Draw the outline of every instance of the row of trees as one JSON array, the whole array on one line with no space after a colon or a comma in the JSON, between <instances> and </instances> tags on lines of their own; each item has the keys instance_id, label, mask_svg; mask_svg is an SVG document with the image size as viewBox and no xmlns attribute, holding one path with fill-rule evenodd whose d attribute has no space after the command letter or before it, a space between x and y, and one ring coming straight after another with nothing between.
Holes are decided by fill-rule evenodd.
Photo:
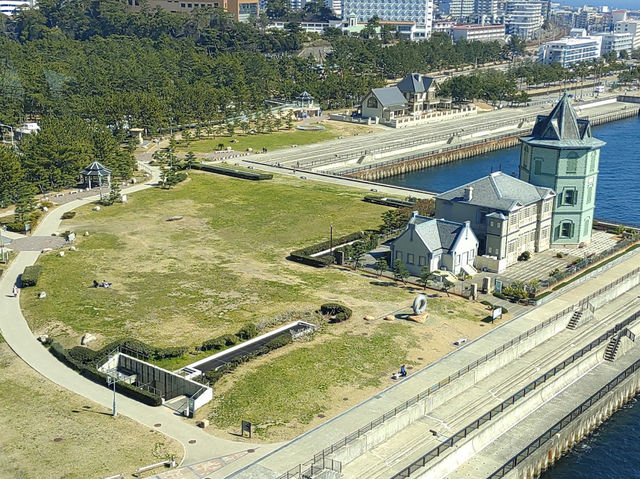
<instances>
[{"instance_id":1,"label":"row of trees","mask_svg":"<svg viewBox=\"0 0 640 479\"><path fill-rule=\"evenodd\" d=\"M112 170L115 177L130 178L136 165L130 149L122 148L119 140L106 127L74 117L56 117L52 116L43 118L40 132L36 135L28 135L18 145L18 151L6 146L0 147L0 207L12 204L19 204L23 201L31 202L34 194L76 186L80 171L94 161L98 161Z\"/></svg>"}]
</instances>

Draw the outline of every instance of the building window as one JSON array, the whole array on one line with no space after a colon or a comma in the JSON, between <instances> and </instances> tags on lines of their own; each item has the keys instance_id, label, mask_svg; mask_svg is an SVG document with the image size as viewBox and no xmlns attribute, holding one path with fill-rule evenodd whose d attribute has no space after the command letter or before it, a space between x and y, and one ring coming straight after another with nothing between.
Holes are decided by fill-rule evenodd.
<instances>
[{"instance_id":1,"label":"building window","mask_svg":"<svg viewBox=\"0 0 640 479\"><path fill-rule=\"evenodd\" d=\"M578 160L575 158L569 157L567 160L566 173L569 174L575 174L577 171L577 164Z\"/></svg>"},{"instance_id":2,"label":"building window","mask_svg":"<svg viewBox=\"0 0 640 479\"><path fill-rule=\"evenodd\" d=\"M407 264L414 264L414 255L410 253L408 253L407 256Z\"/></svg>"},{"instance_id":3,"label":"building window","mask_svg":"<svg viewBox=\"0 0 640 479\"><path fill-rule=\"evenodd\" d=\"M367 107L370 108L378 108L378 103L377 99L373 96L369 98L367 102Z\"/></svg>"},{"instance_id":4,"label":"building window","mask_svg":"<svg viewBox=\"0 0 640 479\"><path fill-rule=\"evenodd\" d=\"M544 204L544 212L547 213L550 211L551 207L551 203L550 201L546 201Z\"/></svg>"},{"instance_id":5,"label":"building window","mask_svg":"<svg viewBox=\"0 0 640 479\"><path fill-rule=\"evenodd\" d=\"M573 234L574 226L572 222L568 221L569 222L563 222L560 227L560 236L565 238L569 238L574 235Z\"/></svg>"},{"instance_id":6,"label":"building window","mask_svg":"<svg viewBox=\"0 0 640 479\"><path fill-rule=\"evenodd\" d=\"M547 227L543 229L541 233L542 238L545 239L549 236L549 228Z\"/></svg>"},{"instance_id":7,"label":"building window","mask_svg":"<svg viewBox=\"0 0 640 479\"><path fill-rule=\"evenodd\" d=\"M577 202L577 191L574 189L568 189L564 190L562 198L563 198L562 204L565 205L575 205Z\"/></svg>"},{"instance_id":8,"label":"building window","mask_svg":"<svg viewBox=\"0 0 640 479\"><path fill-rule=\"evenodd\" d=\"M398 260L402 261L402 252L400 251L396 251L395 255L395 259Z\"/></svg>"},{"instance_id":9,"label":"building window","mask_svg":"<svg viewBox=\"0 0 640 479\"><path fill-rule=\"evenodd\" d=\"M593 191L593 187L592 185L588 185L587 190L587 200L586 198L587 203L591 203L592 201Z\"/></svg>"},{"instance_id":10,"label":"building window","mask_svg":"<svg viewBox=\"0 0 640 479\"><path fill-rule=\"evenodd\" d=\"M541 175L542 163L542 159L538 158L534 159L534 174L537 175Z\"/></svg>"},{"instance_id":11,"label":"building window","mask_svg":"<svg viewBox=\"0 0 640 479\"><path fill-rule=\"evenodd\" d=\"M591 227L590 222L590 218L586 218L584 222L583 233L584 236L589 236Z\"/></svg>"},{"instance_id":12,"label":"building window","mask_svg":"<svg viewBox=\"0 0 640 479\"><path fill-rule=\"evenodd\" d=\"M418 265L421 266L425 266L426 264L426 257L424 256L419 256Z\"/></svg>"}]
</instances>

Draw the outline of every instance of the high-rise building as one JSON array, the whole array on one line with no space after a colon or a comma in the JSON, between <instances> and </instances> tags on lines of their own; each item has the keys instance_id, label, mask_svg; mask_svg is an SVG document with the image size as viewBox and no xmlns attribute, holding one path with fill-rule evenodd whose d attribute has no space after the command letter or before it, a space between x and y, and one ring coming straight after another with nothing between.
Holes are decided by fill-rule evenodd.
<instances>
[{"instance_id":1,"label":"high-rise building","mask_svg":"<svg viewBox=\"0 0 640 479\"><path fill-rule=\"evenodd\" d=\"M208 7L221 8L232 14L237 21L246 21L251 17L257 17L260 11L259 0L199 0L195 3L188 2L183 0L146 0L146 5L152 8L158 8L174 13L183 13L192 11L195 8L201 8ZM135 11L139 11L142 6L142 0L121 0L126 3Z\"/></svg>"},{"instance_id":2,"label":"high-rise building","mask_svg":"<svg viewBox=\"0 0 640 479\"><path fill-rule=\"evenodd\" d=\"M478 15L489 15L491 16L499 14L498 4L498 0L475 0L474 13Z\"/></svg>"},{"instance_id":3,"label":"high-rise building","mask_svg":"<svg viewBox=\"0 0 640 479\"><path fill-rule=\"evenodd\" d=\"M626 20L624 21L620 21L615 23L614 31L617 33L630 33L633 37L633 49L637 49L640 48L640 20Z\"/></svg>"},{"instance_id":4,"label":"high-rise building","mask_svg":"<svg viewBox=\"0 0 640 479\"><path fill-rule=\"evenodd\" d=\"M20 7L25 8L32 8L37 4L36 0L4 0L0 2L0 13L10 16L14 14L16 9Z\"/></svg>"},{"instance_id":5,"label":"high-rise building","mask_svg":"<svg viewBox=\"0 0 640 479\"><path fill-rule=\"evenodd\" d=\"M597 33L594 35L602 37L602 44L601 53L602 55L615 52L619 57L622 51L630 52L633 48L633 35L629 33L622 33L608 32L606 33Z\"/></svg>"},{"instance_id":6,"label":"high-rise building","mask_svg":"<svg viewBox=\"0 0 640 479\"><path fill-rule=\"evenodd\" d=\"M595 201L600 151L605 142L592 137L589 120L578 119L566 93L549 115L539 115L531 136L519 138L522 143L519 178L536 186L551 188L557 193L552 210L551 244L578 246L582 243L590 243L595 206Z\"/></svg>"},{"instance_id":7,"label":"high-rise building","mask_svg":"<svg viewBox=\"0 0 640 479\"><path fill-rule=\"evenodd\" d=\"M365 22L369 21L372 17L376 16L382 21L397 24L405 23L410 24L422 31L425 38L431 34L433 15L433 0L343 0L342 5L342 16L344 20L350 21Z\"/></svg>"},{"instance_id":8,"label":"high-rise building","mask_svg":"<svg viewBox=\"0 0 640 479\"><path fill-rule=\"evenodd\" d=\"M544 19L542 14L543 10L543 2L537 2L522 0L508 0L505 6L505 21L507 34L516 35L523 39L528 40L533 38L538 30L542 27Z\"/></svg>"},{"instance_id":9,"label":"high-rise building","mask_svg":"<svg viewBox=\"0 0 640 479\"><path fill-rule=\"evenodd\" d=\"M476 0L446 0L441 3L441 8L443 12L448 15L457 19L461 18L465 18L469 17L474 14Z\"/></svg>"}]
</instances>

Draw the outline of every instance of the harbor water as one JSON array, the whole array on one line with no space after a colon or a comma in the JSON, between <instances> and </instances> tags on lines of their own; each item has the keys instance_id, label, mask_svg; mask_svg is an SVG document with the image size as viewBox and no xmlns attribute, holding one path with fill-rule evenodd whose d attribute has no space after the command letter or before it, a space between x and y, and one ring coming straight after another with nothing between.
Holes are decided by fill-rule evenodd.
<instances>
[{"instance_id":1,"label":"harbor water","mask_svg":"<svg viewBox=\"0 0 640 479\"><path fill-rule=\"evenodd\" d=\"M595 218L633 225L640 226L640 117L636 117L593 127L593 135L608 143L602 148L597 189ZM443 192L499 170L517 176L520 152L520 147L514 147L447 164L386 178L378 181L384 183L436 192Z\"/></svg>"},{"instance_id":2,"label":"harbor water","mask_svg":"<svg viewBox=\"0 0 640 479\"><path fill-rule=\"evenodd\" d=\"M640 479L640 405L634 400L617 413L543 475L541 479ZM596 218L640 227L640 118L632 118L593 127L593 135L608 143L601 151L600 167L596 200ZM449 164L387 178L380 182L438 192L442 192L498 170L517 175L520 149L516 147L491 153Z\"/></svg>"}]
</instances>

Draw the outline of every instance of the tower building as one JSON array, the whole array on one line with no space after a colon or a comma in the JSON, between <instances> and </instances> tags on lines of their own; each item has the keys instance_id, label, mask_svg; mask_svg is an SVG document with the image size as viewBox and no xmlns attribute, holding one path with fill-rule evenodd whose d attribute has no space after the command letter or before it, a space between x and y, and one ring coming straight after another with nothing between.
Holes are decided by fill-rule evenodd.
<instances>
[{"instance_id":1,"label":"tower building","mask_svg":"<svg viewBox=\"0 0 640 479\"><path fill-rule=\"evenodd\" d=\"M595 201L600 151L605 142L592 137L589 120L578 119L566 92L549 115L539 115L530 136L519 138L522 143L519 173L520 179L536 186L552 188L557 194L552 209L551 245L577 245L590 242L595 205Z\"/></svg>"}]
</instances>

